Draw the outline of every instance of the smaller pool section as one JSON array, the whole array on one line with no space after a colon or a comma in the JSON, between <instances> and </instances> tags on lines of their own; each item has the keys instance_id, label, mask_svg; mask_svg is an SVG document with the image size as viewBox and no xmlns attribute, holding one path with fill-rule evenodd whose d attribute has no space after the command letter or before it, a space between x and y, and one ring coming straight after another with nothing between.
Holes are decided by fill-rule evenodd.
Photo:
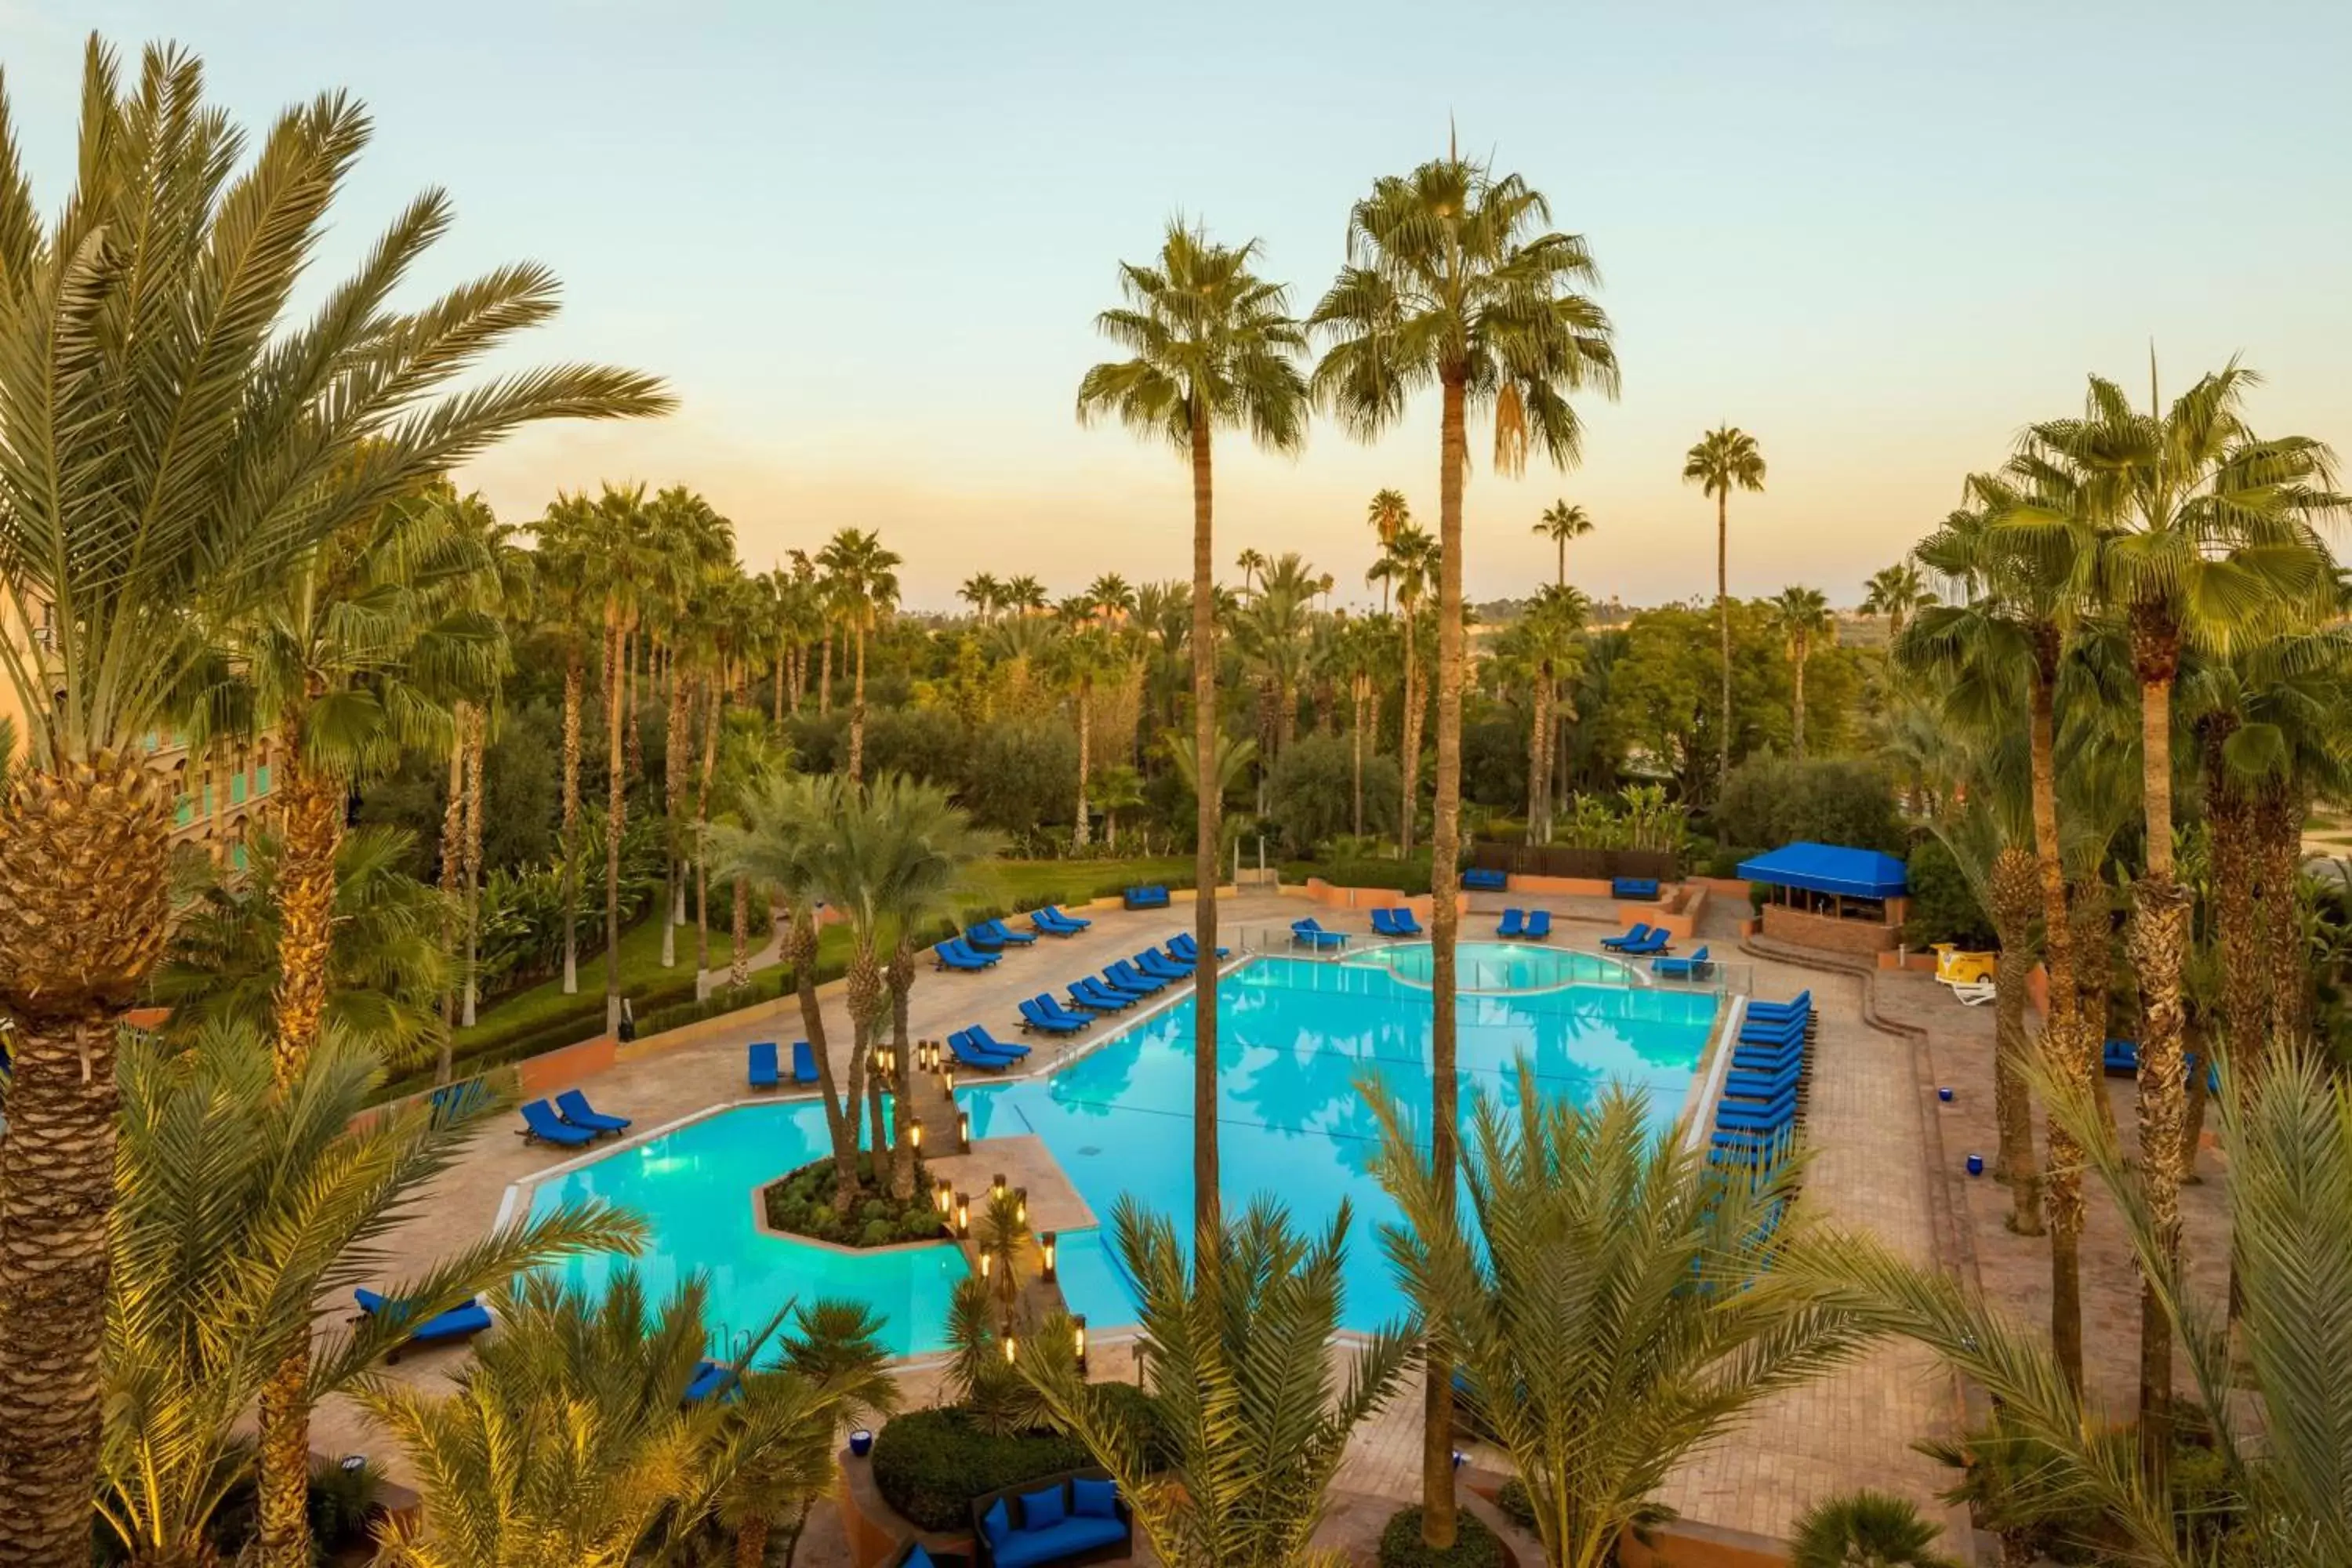
<instances>
[{"instance_id":1,"label":"smaller pool section","mask_svg":"<svg viewBox=\"0 0 2352 1568\"><path fill-rule=\"evenodd\" d=\"M1457 945L1456 990L1462 994L1501 994L1550 990L1575 984L1646 984L1647 978L1622 962L1603 956L1532 943L1463 942ZM1347 955L1340 962L1348 966L1382 970L1410 985L1429 988L1433 980L1433 949L1427 942L1370 948Z\"/></svg>"},{"instance_id":2,"label":"smaller pool section","mask_svg":"<svg viewBox=\"0 0 2352 1568\"><path fill-rule=\"evenodd\" d=\"M804 1305L825 1296L865 1300L886 1317L882 1339L898 1355L919 1354L945 1348L942 1332L953 1288L968 1271L960 1250L947 1243L848 1252L763 1232L755 1225L754 1189L824 1155L830 1148L823 1106L813 1101L741 1107L702 1119L537 1185L530 1205L535 1215L566 1204L601 1197L646 1219L651 1230L646 1252L634 1263L656 1299L698 1268L710 1280L707 1326L716 1346L730 1349L736 1337L760 1326L789 1300ZM572 1258L554 1267L559 1278L594 1295L626 1258L595 1255Z\"/></svg>"}]
</instances>

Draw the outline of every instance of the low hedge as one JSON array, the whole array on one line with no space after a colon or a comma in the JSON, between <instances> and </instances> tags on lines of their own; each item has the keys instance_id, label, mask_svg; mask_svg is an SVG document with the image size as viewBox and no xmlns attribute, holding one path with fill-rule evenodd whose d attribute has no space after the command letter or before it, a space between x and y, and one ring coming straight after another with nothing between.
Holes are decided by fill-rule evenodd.
<instances>
[{"instance_id":1,"label":"low hedge","mask_svg":"<svg viewBox=\"0 0 2352 1568\"><path fill-rule=\"evenodd\" d=\"M1424 1545L1422 1539L1422 1509L1416 1505L1393 1514L1381 1535L1376 1558L1381 1568L1501 1568L1507 1559L1502 1542L1488 1526L1466 1510L1457 1510L1455 1542L1450 1549L1436 1552Z\"/></svg>"},{"instance_id":2,"label":"low hedge","mask_svg":"<svg viewBox=\"0 0 2352 1568\"><path fill-rule=\"evenodd\" d=\"M924 1530L946 1531L969 1529L971 1500L1038 1478L1096 1465L1094 1456L1074 1437L1041 1429L1000 1437L981 1430L963 1409L950 1405L894 1415L877 1435L871 1457L873 1481L885 1500L906 1520ZM1150 1394L1130 1384L1094 1384L1094 1398L1109 1403L1131 1430L1141 1430L1147 1468L1163 1468L1167 1456Z\"/></svg>"}]
</instances>

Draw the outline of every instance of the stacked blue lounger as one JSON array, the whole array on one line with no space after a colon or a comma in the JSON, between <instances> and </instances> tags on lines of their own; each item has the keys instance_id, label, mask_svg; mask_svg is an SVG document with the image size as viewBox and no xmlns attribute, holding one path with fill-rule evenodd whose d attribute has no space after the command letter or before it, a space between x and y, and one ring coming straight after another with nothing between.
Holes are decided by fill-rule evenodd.
<instances>
[{"instance_id":1,"label":"stacked blue lounger","mask_svg":"<svg viewBox=\"0 0 2352 1568\"><path fill-rule=\"evenodd\" d=\"M1814 1025L1809 990L1788 1003L1753 1003L1743 1021L1717 1111L1711 1145L1714 1155L1747 1163L1769 1161L1783 1152L1794 1136L1797 1097L1805 1068L1805 1045Z\"/></svg>"}]
</instances>

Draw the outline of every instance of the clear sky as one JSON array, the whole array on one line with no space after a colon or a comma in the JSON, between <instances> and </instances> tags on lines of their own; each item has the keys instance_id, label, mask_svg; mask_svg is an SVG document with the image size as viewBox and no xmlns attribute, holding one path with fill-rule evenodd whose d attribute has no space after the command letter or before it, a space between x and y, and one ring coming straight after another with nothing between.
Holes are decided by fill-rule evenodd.
<instances>
[{"instance_id":1,"label":"clear sky","mask_svg":"<svg viewBox=\"0 0 2352 1568\"><path fill-rule=\"evenodd\" d=\"M2240 352L2268 375L2257 418L2352 447L2352 102L2342 88L2352 6L2046 0L1499 5L1258 0L1252 4L656 3L0 0L0 58L44 205L63 198L82 35L92 26L125 49L168 36L206 58L215 93L250 125L320 87L347 86L373 107L378 132L339 213L338 267L417 188L446 185L460 216L428 273L436 285L528 256L565 280L566 314L516 359L599 358L666 374L683 405L665 422L531 432L464 475L511 519L535 514L556 489L627 478L696 485L735 521L751 566L846 524L877 527L905 556L909 603L942 606L968 572L1034 573L1063 592L1108 569L1141 580L1187 570L1190 511L1184 467L1114 428L1078 429L1071 405L1119 258L1147 255L1171 214L1197 215L1223 239L1257 236L1303 314L1340 263L1347 206L1372 180L1442 151L1451 115L1464 145L1528 176L1598 255L1625 372L1622 401L1591 404L1584 468L1471 481L1466 577L1474 598L1521 593L1551 573L1551 548L1527 531L1555 495L1585 503L1600 525L1570 570L1593 595L1648 602L1713 592L1713 510L1678 479L1681 454L1704 427L1729 419L1759 437L1770 464L1769 493L1733 503L1733 590L1811 582L1842 605L1950 506L1964 471L1997 461L2021 423L2073 409L2093 368L2144 386L2151 339L2169 386ZM1300 550L1351 592L1369 557L1363 503L1390 484L1434 519L1437 445L1433 407L1370 448L1322 426L1297 461L1223 450L1219 552Z\"/></svg>"}]
</instances>

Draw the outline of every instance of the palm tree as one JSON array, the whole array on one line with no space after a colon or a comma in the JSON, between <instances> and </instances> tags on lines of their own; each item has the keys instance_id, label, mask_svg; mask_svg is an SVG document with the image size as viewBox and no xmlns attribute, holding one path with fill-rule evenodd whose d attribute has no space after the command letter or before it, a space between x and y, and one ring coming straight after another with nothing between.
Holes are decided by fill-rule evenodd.
<instances>
[{"instance_id":1,"label":"palm tree","mask_svg":"<svg viewBox=\"0 0 2352 1568\"><path fill-rule=\"evenodd\" d=\"M1412 522L1409 505L1402 491L1392 488L1384 488L1374 494L1367 507L1367 522L1375 533L1379 552L1385 557L1400 531ZM1389 584L1382 578L1382 613L1390 609Z\"/></svg>"},{"instance_id":2,"label":"palm tree","mask_svg":"<svg viewBox=\"0 0 2352 1568\"><path fill-rule=\"evenodd\" d=\"M1023 574L1010 579L1005 582L1002 605L1024 615L1031 615L1042 612L1047 604L1046 593L1039 580L1032 575Z\"/></svg>"},{"instance_id":3,"label":"palm tree","mask_svg":"<svg viewBox=\"0 0 2352 1568\"><path fill-rule=\"evenodd\" d=\"M984 625L989 621L1003 600L1003 586L992 574L982 573L968 577L959 588L958 596L972 606L975 616Z\"/></svg>"},{"instance_id":4,"label":"palm tree","mask_svg":"<svg viewBox=\"0 0 2352 1568\"><path fill-rule=\"evenodd\" d=\"M372 1051L332 1027L285 1079L277 1070L271 1039L243 1019L197 1030L191 1048L132 1037L121 1059L120 1196L113 1220L105 1333L106 1425L95 1468L98 1514L139 1564L195 1568L213 1560L208 1529L227 1489L250 1473L247 1413L292 1360L303 1364L302 1408L363 1378L404 1337L382 1317L321 1332L320 1303L369 1284L424 1315L443 1310L522 1271L583 1250L635 1249L643 1226L603 1205L553 1210L499 1229L407 1282L387 1282L373 1273L377 1244L425 1204L430 1187L478 1130L475 1114L438 1115L425 1103L363 1118L378 1073ZM299 1513L308 1479L308 1448L294 1502ZM85 1538L90 1487L84 1477Z\"/></svg>"},{"instance_id":5,"label":"palm tree","mask_svg":"<svg viewBox=\"0 0 2352 1568\"><path fill-rule=\"evenodd\" d=\"M1084 594L1097 616L1114 625L1120 624L1136 610L1137 604L1136 592L1121 574L1109 573L1097 576Z\"/></svg>"},{"instance_id":6,"label":"palm tree","mask_svg":"<svg viewBox=\"0 0 2352 1568\"><path fill-rule=\"evenodd\" d=\"M1082 379L1076 405L1081 424L1110 414L1143 437L1160 439L1190 460L1192 489L1193 550L1191 597L1195 775L1215 777L1218 742L1216 585L1214 581L1213 444L1218 427L1246 430L1257 446L1294 453L1304 441L1307 390L1296 361L1306 346L1282 287L1257 277L1258 243L1230 247L1211 242L1204 228L1170 224L1156 265L1121 264L1122 305L1098 314L1097 327L1132 357L1093 365ZM1220 1201L1216 1138L1217 966L1203 963L1195 981L1194 1154L1195 1227L1202 1235L1214 1233ZM1198 792L1195 841L1195 935L1201 952L1215 953L1221 832L1218 793Z\"/></svg>"},{"instance_id":7,"label":"palm tree","mask_svg":"<svg viewBox=\"0 0 2352 1568\"><path fill-rule=\"evenodd\" d=\"M577 994L577 921L580 889L580 853L582 728L587 650L601 607L596 563L591 552L593 503L584 497L559 494L535 528L537 561L534 574L540 589L543 627L560 637L564 663L562 720L561 858L563 868L563 994Z\"/></svg>"},{"instance_id":8,"label":"palm tree","mask_svg":"<svg viewBox=\"0 0 2352 1568\"><path fill-rule=\"evenodd\" d=\"M1382 582L1384 596L1393 584L1402 632L1402 802L1400 811L1400 854L1411 855L1417 819L1421 741L1427 701L1421 687L1422 661L1417 644L1421 608L1438 563L1438 542L1415 525L1402 526L1384 554L1367 573L1367 580Z\"/></svg>"},{"instance_id":9,"label":"palm tree","mask_svg":"<svg viewBox=\"0 0 2352 1568\"><path fill-rule=\"evenodd\" d=\"M1941 1529L1925 1520L1910 1500L1864 1488L1858 1491L1817 1502L1800 1518L1791 1542L1790 1568L1962 1568L1958 1561L1933 1550Z\"/></svg>"},{"instance_id":10,"label":"palm tree","mask_svg":"<svg viewBox=\"0 0 2352 1568\"><path fill-rule=\"evenodd\" d=\"M2144 1015L2140 1049L2140 1150L2149 1175L2146 1201L2169 1256L2179 1246L2178 1180L2187 1106L2182 973L2187 953L2188 900L2174 876L2171 689L2185 649L2221 654L2290 627L2333 589L2333 563L2311 527L2352 505L2334 491L2334 454L2313 437L2260 438L2246 423L2242 404L2258 377L2235 362L2199 381L2168 407L2158 404L2152 363L2149 406L2137 410L2119 384L2092 377L2083 417L2042 422L2027 431L2020 457L2059 471L2078 487L2080 509L2019 512L2012 524L2032 535L2092 536L2084 562L2090 595L2127 627L2131 667L2140 695L2146 873L2134 885L2133 962L2139 976ZM2153 1278L2142 1293L2141 1440L2143 1459L2157 1475L2170 1456L2171 1331Z\"/></svg>"},{"instance_id":11,"label":"palm tree","mask_svg":"<svg viewBox=\"0 0 2352 1568\"><path fill-rule=\"evenodd\" d=\"M281 591L308 553L527 422L550 416L645 415L668 405L655 381L586 366L490 379L451 399L436 396L493 348L553 312L554 279L536 266L507 268L414 312L387 308L389 290L450 221L438 192L413 202L313 321L285 319L370 125L356 100L327 94L285 112L247 169L226 117L205 105L201 63L179 50L151 48L127 91L114 56L93 40L85 58L80 178L52 226L36 211L13 137L0 150L0 545L13 612L48 608L53 646L0 654L20 712L25 750L0 821L0 1002L16 1023L9 1134L0 1144L0 1467L9 1478L10 1507L0 1510L0 1560L34 1568L86 1560L100 1413L98 1359L112 1192L117 1024L161 954L168 926L166 784L134 748L173 721L225 651L215 633ZM287 1542L273 1502L272 1548Z\"/></svg>"},{"instance_id":12,"label":"palm tree","mask_svg":"<svg viewBox=\"0 0 2352 1568\"><path fill-rule=\"evenodd\" d=\"M2343 1488L2340 1433L2352 1426L2352 1397L2336 1334L2352 1257L2352 1100L2307 1048L2288 1045L2256 1082L2224 1068L2220 1103L2231 1164L2228 1197L2242 1306L2236 1336L2187 1284L2172 1242L2144 1191L2147 1173L2126 1163L2098 1094L2042 1073L2033 1086L2069 1125L2123 1220L2126 1244L2149 1278L2213 1426L2208 1456L2219 1475L2195 1489L2174 1489L2142 1465L2106 1414L2090 1405L2040 1338L2005 1319L1945 1272L1915 1268L1871 1239L1851 1236L1794 1261L1791 1271L1838 1291L1875 1326L1921 1342L1988 1395L2001 1414L2004 1443L2032 1453L2038 1485L2100 1521L2107 1559L2174 1568L2235 1560L2310 1568L2352 1560L2352 1513ZM2218 1520L2203 1511L2208 1497L2228 1497L2234 1519Z\"/></svg>"},{"instance_id":13,"label":"palm tree","mask_svg":"<svg viewBox=\"0 0 2352 1568\"><path fill-rule=\"evenodd\" d=\"M1611 1560L1623 1531L1655 1517L1651 1497L1680 1460L1769 1395L1840 1363L1865 1337L1849 1314L1823 1303L1824 1290L1796 1287L1780 1265L1805 1244L1805 1209L1792 1205L1804 1162L1791 1156L1730 1180L1676 1131L1658 1136L1641 1094L1611 1087L1590 1108L1541 1094L1524 1058L1510 1106L1480 1089L1470 1106L1469 1215L1456 1214L1454 1173L1436 1164L1394 1096L1377 1081L1363 1085L1381 1132L1373 1170L1403 1213L1404 1223L1383 1227L1383 1247L1432 1337L1460 1367L1471 1408L1526 1482L1547 1560L1559 1568L1593 1568Z\"/></svg>"},{"instance_id":14,"label":"palm tree","mask_svg":"<svg viewBox=\"0 0 2352 1568\"><path fill-rule=\"evenodd\" d=\"M1806 668L1815 639L1832 634L1834 627L1824 594L1810 587L1791 584L1766 604L1773 628L1783 639L1793 672L1793 753L1800 762L1805 757L1806 709L1804 696Z\"/></svg>"},{"instance_id":15,"label":"palm tree","mask_svg":"<svg viewBox=\"0 0 2352 1568\"><path fill-rule=\"evenodd\" d=\"M732 525L698 495L681 485L658 491L646 511L649 548L658 567L653 578L641 584L647 633L660 639L667 664L663 786L665 893L660 919L661 963L666 969L676 963L675 931L683 921L687 895L685 817L688 800L694 681L719 658L717 598L736 573Z\"/></svg>"},{"instance_id":16,"label":"palm tree","mask_svg":"<svg viewBox=\"0 0 2352 1568\"><path fill-rule=\"evenodd\" d=\"M1243 594L1246 595L1254 591L1255 579L1265 569L1267 559L1264 553L1254 547L1248 547L1236 557L1235 567L1244 574Z\"/></svg>"},{"instance_id":17,"label":"palm tree","mask_svg":"<svg viewBox=\"0 0 2352 1568\"><path fill-rule=\"evenodd\" d=\"M866 718L866 646L869 634L886 620L898 600L899 585L895 572L902 558L883 546L877 532L844 528L816 555L816 563L831 575L835 612L851 631L855 660L846 775L853 786L861 781Z\"/></svg>"},{"instance_id":18,"label":"palm tree","mask_svg":"<svg viewBox=\"0 0 2352 1568\"><path fill-rule=\"evenodd\" d=\"M1565 587L1565 552L1569 541L1588 536L1595 526L1581 505L1572 505L1560 499L1547 509L1531 531L1550 539L1558 550L1556 585Z\"/></svg>"},{"instance_id":19,"label":"palm tree","mask_svg":"<svg viewBox=\"0 0 2352 1568\"><path fill-rule=\"evenodd\" d=\"M822 1300L794 1313L795 1331L784 1338L777 1371L752 1372L741 1379L738 1395L722 1405L723 1418L712 1453L714 1518L735 1537L735 1568L765 1568L774 1535L783 1533L783 1561L789 1566L812 1509L832 1492L837 1472L835 1454L842 1430L853 1422L895 1413L900 1398L879 1339L880 1320L860 1301Z\"/></svg>"},{"instance_id":20,"label":"palm tree","mask_svg":"<svg viewBox=\"0 0 2352 1568\"><path fill-rule=\"evenodd\" d=\"M1727 497L1733 489L1762 492L1766 475L1765 463L1755 439L1738 428L1726 425L1706 434L1686 454L1683 475L1685 482L1701 484L1704 494L1716 499L1718 510L1717 605L1721 646L1721 685L1718 783L1729 773L1731 733L1731 676L1730 602L1727 583Z\"/></svg>"},{"instance_id":21,"label":"palm tree","mask_svg":"<svg viewBox=\"0 0 2352 1568\"><path fill-rule=\"evenodd\" d=\"M1877 571L1867 580L1865 595L1860 608L1864 614L1886 616L1890 644L1900 637L1906 624L1918 610L1936 605L1937 596L1927 588L1916 565L1906 559Z\"/></svg>"},{"instance_id":22,"label":"palm tree","mask_svg":"<svg viewBox=\"0 0 2352 1568\"><path fill-rule=\"evenodd\" d=\"M1139 1298L1140 1350L1153 1370L1153 1407L1164 1463L1155 1464L1124 1410L1082 1379L1068 1360L1024 1351L1019 1369L1055 1416L1115 1479L1157 1561L1170 1568L1277 1568L1322 1561L1307 1550L1351 1433L1391 1397L1411 1363L1412 1339L1393 1327L1371 1334L1357 1350L1343 1383L1328 1348L1344 1311L1342 1262L1349 1218L1345 1204L1328 1229L1312 1240L1297 1236L1277 1205L1259 1199L1212 1245L1205 1236L1188 1248L1168 1219L1149 1215L1123 1195L1111 1215L1113 1247Z\"/></svg>"},{"instance_id":23,"label":"palm tree","mask_svg":"<svg viewBox=\"0 0 2352 1568\"><path fill-rule=\"evenodd\" d=\"M1543 588L1525 614L1513 622L1500 641L1499 649L1524 669L1530 691L1528 841L1547 844L1551 838L1554 806L1551 796L1554 752L1559 732L1558 706L1561 682L1572 678L1581 660L1583 624L1590 603L1580 591L1560 584Z\"/></svg>"},{"instance_id":24,"label":"palm tree","mask_svg":"<svg viewBox=\"0 0 2352 1568\"><path fill-rule=\"evenodd\" d=\"M1535 448L1563 468L1579 459L1582 428L1569 395L1591 386L1614 395L1618 374L1609 320L1581 289L1598 279L1591 256L1580 237L1535 230L1550 221L1549 203L1520 178L1450 153L1402 176L1382 177L1349 214L1349 262L1311 318L1332 340L1314 375L1317 394L1355 436L1370 440L1402 417L1410 393L1434 384L1440 391L1441 438L1435 804L1432 847L1434 1134L1441 1169L1452 1171L1455 1141L1455 978L1465 633L1463 613L1463 487L1469 461L1467 422L1474 412L1492 412L1496 468L1517 474ZM1441 1363L1430 1368L1423 1458L1423 1542L1434 1550L1452 1546L1454 1532L1450 1382Z\"/></svg>"},{"instance_id":25,"label":"palm tree","mask_svg":"<svg viewBox=\"0 0 2352 1568\"><path fill-rule=\"evenodd\" d=\"M1076 795L1072 845L1083 851L1090 837L1088 790L1092 764L1092 719L1097 685L1118 668L1118 656L1111 637L1098 626L1075 623L1047 647L1047 662L1053 675L1068 689L1077 742Z\"/></svg>"}]
</instances>

